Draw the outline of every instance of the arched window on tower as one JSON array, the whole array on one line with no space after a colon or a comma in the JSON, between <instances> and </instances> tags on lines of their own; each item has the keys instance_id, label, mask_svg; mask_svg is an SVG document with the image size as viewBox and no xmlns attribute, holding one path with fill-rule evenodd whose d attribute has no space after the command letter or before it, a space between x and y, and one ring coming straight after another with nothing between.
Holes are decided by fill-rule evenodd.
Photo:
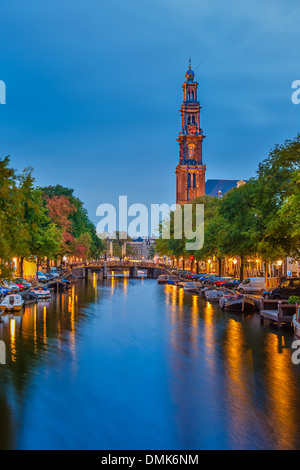
<instances>
[{"instance_id":1,"label":"arched window on tower","mask_svg":"<svg viewBox=\"0 0 300 470\"><path fill-rule=\"evenodd\" d=\"M196 188L196 175L194 172L193 177L193 188Z\"/></svg>"},{"instance_id":2,"label":"arched window on tower","mask_svg":"<svg viewBox=\"0 0 300 470\"><path fill-rule=\"evenodd\" d=\"M190 101L190 90L188 93L188 101Z\"/></svg>"},{"instance_id":3,"label":"arched window on tower","mask_svg":"<svg viewBox=\"0 0 300 470\"><path fill-rule=\"evenodd\" d=\"M191 175L192 174L188 173L187 178L187 185L189 189L191 186Z\"/></svg>"},{"instance_id":4,"label":"arched window on tower","mask_svg":"<svg viewBox=\"0 0 300 470\"><path fill-rule=\"evenodd\" d=\"M192 100L194 100L194 91L192 91L191 97L192 95Z\"/></svg>"},{"instance_id":5,"label":"arched window on tower","mask_svg":"<svg viewBox=\"0 0 300 470\"><path fill-rule=\"evenodd\" d=\"M195 124L195 116L193 114L192 119L192 123Z\"/></svg>"},{"instance_id":6,"label":"arched window on tower","mask_svg":"<svg viewBox=\"0 0 300 470\"><path fill-rule=\"evenodd\" d=\"M190 122L191 119L189 115L187 121L188 124L190 124L191 120Z\"/></svg>"}]
</instances>

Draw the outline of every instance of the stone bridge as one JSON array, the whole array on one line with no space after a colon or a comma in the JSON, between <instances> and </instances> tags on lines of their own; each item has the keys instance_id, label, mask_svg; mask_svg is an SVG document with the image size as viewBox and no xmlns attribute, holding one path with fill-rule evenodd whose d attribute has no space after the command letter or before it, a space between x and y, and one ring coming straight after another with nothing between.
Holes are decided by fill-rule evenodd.
<instances>
[{"instance_id":1,"label":"stone bridge","mask_svg":"<svg viewBox=\"0 0 300 470\"><path fill-rule=\"evenodd\" d=\"M129 277L134 278L138 277L138 271L146 271L148 278L156 278L160 275L169 273L167 266L163 265L156 265L152 263L142 263L114 262L104 262L96 265L94 264L72 268L72 273L80 278L84 278L88 277L88 274L95 272L102 273L104 279L107 277L108 272L129 272Z\"/></svg>"}]
</instances>

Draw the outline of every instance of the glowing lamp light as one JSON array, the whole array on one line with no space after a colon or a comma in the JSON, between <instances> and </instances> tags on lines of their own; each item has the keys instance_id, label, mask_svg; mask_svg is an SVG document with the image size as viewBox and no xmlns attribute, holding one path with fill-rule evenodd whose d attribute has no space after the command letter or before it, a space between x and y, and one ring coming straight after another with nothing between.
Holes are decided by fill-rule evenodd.
<instances>
[{"instance_id":1,"label":"glowing lamp light","mask_svg":"<svg viewBox=\"0 0 300 470\"><path fill-rule=\"evenodd\" d=\"M237 259L233 259L233 264L236 265L237 263Z\"/></svg>"},{"instance_id":2,"label":"glowing lamp light","mask_svg":"<svg viewBox=\"0 0 300 470\"><path fill-rule=\"evenodd\" d=\"M282 264L282 260L278 260L277 262L277 266L279 266L279 268Z\"/></svg>"}]
</instances>

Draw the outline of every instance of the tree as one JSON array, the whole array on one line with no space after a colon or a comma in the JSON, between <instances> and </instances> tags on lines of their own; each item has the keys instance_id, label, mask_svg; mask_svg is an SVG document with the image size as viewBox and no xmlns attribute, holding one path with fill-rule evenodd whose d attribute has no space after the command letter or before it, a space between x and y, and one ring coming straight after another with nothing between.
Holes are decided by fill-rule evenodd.
<instances>
[{"instance_id":1,"label":"tree","mask_svg":"<svg viewBox=\"0 0 300 470\"><path fill-rule=\"evenodd\" d=\"M54 223L61 229L62 233L62 238L63 242L60 248L60 253L64 254L70 252L70 246L72 246L72 242L74 241L74 237L72 231L72 223L69 219L70 215L77 211L76 209L66 196L60 195L62 196L55 195L51 197L45 196L46 200L46 207L47 207L49 216Z\"/></svg>"},{"instance_id":2,"label":"tree","mask_svg":"<svg viewBox=\"0 0 300 470\"><path fill-rule=\"evenodd\" d=\"M152 260L154 258L155 254L155 247L152 245L151 245L148 250L147 260L148 258L148 260Z\"/></svg>"},{"instance_id":3,"label":"tree","mask_svg":"<svg viewBox=\"0 0 300 470\"><path fill-rule=\"evenodd\" d=\"M25 226L23 217L22 196L17 184L17 177L13 169L9 167L10 161L9 155L2 160L0 160L0 265L1 277L6 277L10 275L12 270L11 261L16 254L24 249L24 245L28 242L29 237Z\"/></svg>"},{"instance_id":4,"label":"tree","mask_svg":"<svg viewBox=\"0 0 300 470\"><path fill-rule=\"evenodd\" d=\"M73 255L81 259L88 259L90 254L91 244L91 235L87 232L77 237L79 238L73 239L73 240L71 244L71 251Z\"/></svg>"},{"instance_id":5,"label":"tree","mask_svg":"<svg viewBox=\"0 0 300 470\"><path fill-rule=\"evenodd\" d=\"M289 227L289 232L293 240L293 250L296 258L298 258L299 253L300 239L300 193L300 170L296 170L292 173L292 177L290 183L292 187L292 192L285 198L283 203L279 211L280 219L282 221Z\"/></svg>"},{"instance_id":6,"label":"tree","mask_svg":"<svg viewBox=\"0 0 300 470\"><path fill-rule=\"evenodd\" d=\"M23 278L23 263L24 259L33 260L41 255L51 258L54 256L55 252L61 241L61 234L53 224L51 224L51 220L47 217L47 212L42 197L41 192L33 187L34 179L32 175L33 169L30 167L25 169L19 178L20 184L18 189L20 197L20 202L22 209L22 219L25 233L19 243L15 253L21 260L20 274ZM51 235L56 239L50 240Z\"/></svg>"},{"instance_id":7,"label":"tree","mask_svg":"<svg viewBox=\"0 0 300 470\"><path fill-rule=\"evenodd\" d=\"M222 232L220 233L219 246L220 251L228 256L239 256L241 261L240 272L240 279L243 280L243 271L245 259L256 255L257 251L256 222L257 224L256 210L253 196L255 191L252 182L248 183L238 188L234 188L225 195L221 202L219 214L222 220Z\"/></svg>"},{"instance_id":8,"label":"tree","mask_svg":"<svg viewBox=\"0 0 300 470\"><path fill-rule=\"evenodd\" d=\"M221 265L223 254L220 248L220 244L219 243L222 231L224 230L224 222L220 216L219 213L221 201L218 197L203 196L205 197L198 198L194 200L194 203L204 204L204 243L203 247L199 250L195 252L195 258L198 260L206 260L216 257L219 261L219 272L221 272Z\"/></svg>"},{"instance_id":9,"label":"tree","mask_svg":"<svg viewBox=\"0 0 300 470\"><path fill-rule=\"evenodd\" d=\"M81 241L81 236L87 233L90 235L90 245L87 251L93 259L99 258L101 252L103 252L105 248L103 241L97 236L95 225L89 220L87 211L84 207L82 201L78 198L74 196L74 190L60 185L59 185L40 188L47 199L47 200L54 201L55 209L54 215L56 215L58 209L56 202L59 201L64 201L64 206L65 212L64 216L66 221L66 229L64 235L65 244L64 249L67 254L76 256L80 244L82 249Z\"/></svg>"},{"instance_id":10,"label":"tree","mask_svg":"<svg viewBox=\"0 0 300 470\"><path fill-rule=\"evenodd\" d=\"M256 199L257 207L257 214L261 221L261 231L263 236L261 236L260 252L270 254L278 252L279 256L292 256L299 259L300 253L299 236L300 228L297 205L299 201L299 182L300 160L300 134L293 140L287 140L281 145L276 145L267 158L259 166L256 179L257 189L257 195Z\"/></svg>"}]
</instances>

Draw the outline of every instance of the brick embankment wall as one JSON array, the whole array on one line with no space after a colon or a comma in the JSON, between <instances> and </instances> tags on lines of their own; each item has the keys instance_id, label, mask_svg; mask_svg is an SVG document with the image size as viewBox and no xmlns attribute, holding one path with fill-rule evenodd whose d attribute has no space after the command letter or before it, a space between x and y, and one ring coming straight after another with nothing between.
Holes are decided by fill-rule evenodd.
<instances>
[{"instance_id":1,"label":"brick embankment wall","mask_svg":"<svg viewBox=\"0 0 300 470\"><path fill-rule=\"evenodd\" d=\"M72 273L73 275L78 277L79 278L85 278L86 274L85 273L85 268L72 268Z\"/></svg>"}]
</instances>

